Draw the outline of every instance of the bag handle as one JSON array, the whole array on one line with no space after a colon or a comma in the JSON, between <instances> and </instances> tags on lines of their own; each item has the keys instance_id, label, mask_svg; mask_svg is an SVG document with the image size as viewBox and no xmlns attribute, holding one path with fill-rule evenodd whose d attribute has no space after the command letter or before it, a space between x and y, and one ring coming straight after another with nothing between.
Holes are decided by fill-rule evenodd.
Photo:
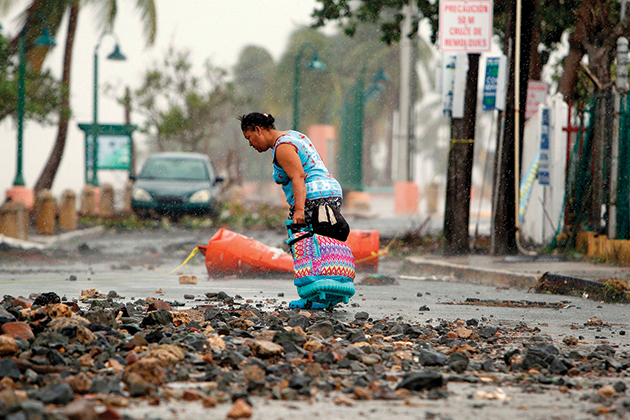
<instances>
[{"instance_id":1,"label":"bag handle","mask_svg":"<svg viewBox=\"0 0 630 420\"><path fill-rule=\"evenodd\" d=\"M313 229L311 224L297 224L290 220L286 220L285 223L289 234L289 238L284 242L290 246L299 241L305 238L310 237L314 235ZM305 234L297 237L292 237L297 233L301 232L306 232Z\"/></svg>"}]
</instances>

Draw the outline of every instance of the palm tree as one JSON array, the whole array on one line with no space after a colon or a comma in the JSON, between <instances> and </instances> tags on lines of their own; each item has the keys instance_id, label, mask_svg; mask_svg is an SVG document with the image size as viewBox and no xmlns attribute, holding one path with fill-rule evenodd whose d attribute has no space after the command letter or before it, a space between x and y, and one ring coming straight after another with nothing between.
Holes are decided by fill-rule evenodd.
<instances>
[{"instance_id":1,"label":"palm tree","mask_svg":"<svg viewBox=\"0 0 630 420\"><path fill-rule=\"evenodd\" d=\"M57 138L50 156L35 186L36 191L51 188L63 155L67 135L70 116L70 89L72 52L79 14L85 4L91 4L101 9L98 25L103 30L110 30L113 26L118 10L117 0L32 0L23 14L24 28L26 29L27 51L29 63L36 69L40 68L48 51L34 46L33 40L45 26L55 35L58 30L65 13L69 12L68 26L63 63L62 88ZM156 32L156 10L154 0L135 0L136 7L140 12L140 19L144 28L144 35L148 46L154 44ZM7 11L17 0L0 0L0 11Z\"/></svg>"}]
</instances>

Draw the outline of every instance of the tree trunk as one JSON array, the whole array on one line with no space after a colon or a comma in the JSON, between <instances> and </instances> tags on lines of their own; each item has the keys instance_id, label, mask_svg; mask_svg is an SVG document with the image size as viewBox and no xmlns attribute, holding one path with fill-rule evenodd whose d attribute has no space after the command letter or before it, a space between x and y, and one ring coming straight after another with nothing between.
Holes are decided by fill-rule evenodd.
<instances>
[{"instance_id":1,"label":"tree trunk","mask_svg":"<svg viewBox=\"0 0 630 420\"><path fill-rule=\"evenodd\" d=\"M541 58L540 54L538 50L538 46L540 42L540 35L538 25L534 25L532 29L532 38L530 52L529 80L541 80L541 75L542 67ZM538 0L535 1L538 3Z\"/></svg>"},{"instance_id":2,"label":"tree trunk","mask_svg":"<svg viewBox=\"0 0 630 420\"><path fill-rule=\"evenodd\" d=\"M449 155L444 223L444 255L452 255L465 254L469 252L469 228L471 188L477 103L477 92L479 64L479 54L468 54L469 68L466 83L464 118L452 118L451 131L452 142Z\"/></svg>"},{"instance_id":3,"label":"tree trunk","mask_svg":"<svg viewBox=\"0 0 630 420\"><path fill-rule=\"evenodd\" d=\"M534 23L535 0L523 0L522 5L521 34L519 93L519 124L516 128L515 85L514 81L515 69L515 38L516 16L515 4L511 3L511 8L507 18L506 33L508 40L506 46L509 65L506 108L502 116L505 121L503 133L499 133L497 149L498 153L495 171L495 187L493 191L493 207L491 237L491 254L500 255L516 254L518 250L518 245L516 241L516 214L515 177L520 180L520 174L515 174L515 132L519 131L519 149L522 149L522 141L524 129L530 54L532 30Z\"/></svg>"},{"instance_id":4,"label":"tree trunk","mask_svg":"<svg viewBox=\"0 0 630 420\"><path fill-rule=\"evenodd\" d=\"M558 92L563 95L563 100L568 103L574 103L574 96L576 89L580 64L585 52L584 48L584 44L587 35L587 31L585 18L589 15L587 6L585 2L581 2L577 14L575 26L573 31L569 37L569 51L564 63L562 76L559 81L558 88Z\"/></svg>"},{"instance_id":5,"label":"tree trunk","mask_svg":"<svg viewBox=\"0 0 630 420\"><path fill-rule=\"evenodd\" d=\"M63 154L67 137L69 119L70 117L70 86L71 74L72 52L75 36L79 11L79 2L75 1L70 8L70 12L68 26L63 65L62 85L60 107L60 115L57 138L48 161L41 174L35 186L35 191L46 189L51 189L53 182L58 170Z\"/></svg>"}]
</instances>

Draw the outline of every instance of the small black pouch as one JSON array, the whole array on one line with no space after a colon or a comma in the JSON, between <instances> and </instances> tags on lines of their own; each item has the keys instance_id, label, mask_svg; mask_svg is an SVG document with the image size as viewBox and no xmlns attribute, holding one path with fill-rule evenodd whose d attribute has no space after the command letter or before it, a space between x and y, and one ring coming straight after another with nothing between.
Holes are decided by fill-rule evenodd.
<instances>
[{"instance_id":1,"label":"small black pouch","mask_svg":"<svg viewBox=\"0 0 630 420\"><path fill-rule=\"evenodd\" d=\"M324 204L319 206L314 213L312 222L313 232L317 234L333 238L345 242L350 232L350 227L345 219L338 210L326 204Z\"/></svg>"}]
</instances>

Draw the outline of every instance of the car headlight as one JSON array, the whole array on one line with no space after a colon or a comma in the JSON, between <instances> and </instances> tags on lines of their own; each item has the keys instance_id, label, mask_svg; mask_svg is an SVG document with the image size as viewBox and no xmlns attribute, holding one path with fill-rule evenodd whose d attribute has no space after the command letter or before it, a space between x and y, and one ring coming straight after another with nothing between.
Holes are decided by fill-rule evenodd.
<instances>
[{"instance_id":1,"label":"car headlight","mask_svg":"<svg viewBox=\"0 0 630 420\"><path fill-rule=\"evenodd\" d=\"M145 190L141 188L133 188L132 192L132 196L133 200L138 201L150 201L152 200L152 196Z\"/></svg>"},{"instance_id":2,"label":"car headlight","mask_svg":"<svg viewBox=\"0 0 630 420\"><path fill-rule=\"evenodd\" d=\"M211 195L209 190L201 190L196 192L190 197L189 202L194 203L207 203L210 201Z\"/></svg>"}]
</instances>

